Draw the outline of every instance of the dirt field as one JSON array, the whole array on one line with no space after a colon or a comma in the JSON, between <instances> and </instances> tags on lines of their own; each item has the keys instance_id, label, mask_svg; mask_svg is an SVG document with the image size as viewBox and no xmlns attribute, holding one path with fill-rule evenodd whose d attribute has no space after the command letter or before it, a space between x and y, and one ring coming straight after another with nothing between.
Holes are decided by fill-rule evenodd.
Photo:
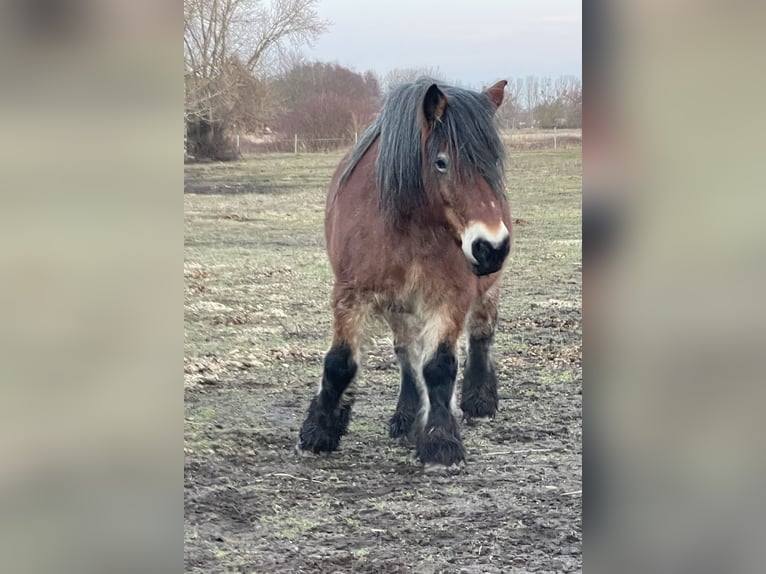
<instances>
[{"instance_id":1,"label":"dirt field","mask_svg":"<svg viewBox=\"0 0 766 574\"><path fill-rule=\"evenodd\" d=\"M185 202L185 563L187 572L388 572L581 572L581 149L512 152L507 188L517 222L495 347L500 383L500 411L495 421L461 429L469 463L460 474L425 474L410 449L388 439L387 422L395 407L399 378L390 337L383 329L373 340L359 384L354 416L340 451L328 457L300 459L293 450L305 410L316 389L331 332L329 300L332 279L323 246L324 190L341 154L263 155L239 163L186 165Z\"/></svg>"}]
</instances>

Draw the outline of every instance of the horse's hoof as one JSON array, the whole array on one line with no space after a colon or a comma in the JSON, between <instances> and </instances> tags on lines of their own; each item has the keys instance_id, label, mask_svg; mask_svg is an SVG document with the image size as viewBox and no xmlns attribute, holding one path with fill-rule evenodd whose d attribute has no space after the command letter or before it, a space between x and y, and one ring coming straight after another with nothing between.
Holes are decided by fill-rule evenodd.
<instances>
[{"instance_id":1,"label":"horse's hoof","mask_svg":"<svg viewBox=\"0 0 766 574\"><path fill-rule=\"evenodd\" d=\"M318 455L324 453L329 453L338 450L340 442L340 436L332 436L316 431L312 432L302 428L299 439L296 445L296 450L302 456L309 455Z\"/></svg>"},{"instance_id":2,"label":"horse's hoof","mask_svg":"<svg viewBox=\"0 0 766 574\"><path fill-rule=\"evenodd\" d=\"M396 411L389 421L389 434L390 438L395 439L406 438L411 431L415 417L406 413Z\"/></svg>"},{"instance_id":3,"label":"horse's hoof","mask_svg":"<svg viewBox=\"0 0 766 574\"><path fill-rule=\"evenodd\" d=\"M351 414L351 405L344 405L335 411L328 412L320 407L315 398L310 405L307 417L302 425L299 435L298 449L318 454L324 452L331 452L337 450L342 436L347 432Z\"/></svg>"},{"instance_id":4,"label":"horse's hoof","mask_svg":"<svg viewBox=\"0 0 766 574\"><path fill-rule=\"evenodd\" d=\"M298 457L305 459L314 459L326 457L330 455L332 451L315 451L304 447L306 446L301 444L300 438L294 445L294 451Z\"/></svg>"},{"instance_id":5,"label":"horse's hoof","mask_svg":"<svg viewBox=\"0 0 766 574\"><path fill-rule=\"evenodd\" d=\"M299 450L317 454L328 452L332 452L338 449L342 435L339 428L331 426L329 428L323 425L316 424L316 421L309 417L303 424L300 431L297 447Z\"/></svg>"},{"instance_id":6,"label":"horse's hoof","mask_svg":"<svg viewBox=\"0 0 766 574\"><path fill-rule=\"evenodd\" d=\"M485 420L490 420L494 418L496 414L498 406L498 399L491 397L486 397L482 398L477 396L471 397L464 397L460 405L463 415L463 419L469 422Z\"/></svg>"},{"instance_id":7,"label":"horse's hoof","mask_svg":"<svg viewBox=\"0 0 766 574\"><path fill-rule=\"evenodd\" d=\"M463 413L463 421L466 425L471 426L475 426L479 424L491 422L494 418L489 416L477 417L471 417Z\"/></svg>"},{"instance_id":8,"label":"horse's hoof","mask_svg":"<svg viewBox=\"0 0 766 574\"><path fill-rule=\"evenodd\" d=\"M465 452L460 438L448 429L441 427L428 427L422 431L417 443L417 458L425 465L436 464L448 467L465 461Z\"/></svg>"}]
</instances>

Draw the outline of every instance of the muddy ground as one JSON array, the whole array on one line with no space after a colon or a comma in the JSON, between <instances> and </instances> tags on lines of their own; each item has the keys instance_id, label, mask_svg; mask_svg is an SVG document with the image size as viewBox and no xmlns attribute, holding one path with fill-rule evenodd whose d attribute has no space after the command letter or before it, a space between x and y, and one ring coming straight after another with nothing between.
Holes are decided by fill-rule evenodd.
<instances>
[{"instance_id":1,"label":"muddy ground","mask_svg":"<svg viewBox=\"0 0 766 574\"><path fill-rule=\"evenodd\" d=\"M360 381L353 419L340 451L328 457L301 459L294 451L298 430L321 373L322 356L330 341L331 317L328 304L332 278L324 252L322 225L324 192L340 154L261 155L237 163L186 165L185 204L185 560L187 572L581 572L581 260L580 223L581 153L578 149L513 152L507 186L517 224L495 348L500 383L501 409L494 421L462 429L468 464L459 474L424 473L411 448L392 442L387 435L387 422L395 406L399 380L390 337L382 328L372 341Z\"/></svg>"}]
</instances>

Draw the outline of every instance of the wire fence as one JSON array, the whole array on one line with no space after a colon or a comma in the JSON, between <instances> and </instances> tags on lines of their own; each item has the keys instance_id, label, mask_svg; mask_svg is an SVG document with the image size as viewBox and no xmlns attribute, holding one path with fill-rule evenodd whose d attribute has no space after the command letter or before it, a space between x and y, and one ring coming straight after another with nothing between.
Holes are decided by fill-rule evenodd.
<instances>
[{"instance_id":1,"label":"wire fence","mask_svg":"<svg viewBox=\"0 0 766 574\"><path fill-rule=\"evenodd\" d=\"M555 149L577 147L582 145L582 129L553 129L547 130L533 129L501 130L501 136L507 148L511 150L542 149Z\"/></svg>"},{"instance_id":2,"label":"wire fence","mask_svg":"<svg viewBox=\"0 0 766 574\"><path fill-rule=\"evenodd\" d=\"M318 138L306 137L296 134L291 137L279 136L250 137L240 136L237 141L238 150L242 154L275 153L296 153L325 152L346 149L354 145L358 139L358 134L341 138Z\"/></svg>"},{"instance_id":3,"label":"wire fence","mask_svg":"<svg viewBox=\"0 0 766 574\"><path fill-rule=\"evenodd\" d=\"M260 136L235 136L238 152L243 155L254 154L281 153L296 153L327 152L348 149L356 143L360 134L353 135L341 138L319 138L305 137L298 134L291 136L274 135ZM545 130L523 129L502 130L501 136L507 148L511 150L538 149L553 149L577 147L582 145L582 129Z\"/></svg>"}]
</instances>

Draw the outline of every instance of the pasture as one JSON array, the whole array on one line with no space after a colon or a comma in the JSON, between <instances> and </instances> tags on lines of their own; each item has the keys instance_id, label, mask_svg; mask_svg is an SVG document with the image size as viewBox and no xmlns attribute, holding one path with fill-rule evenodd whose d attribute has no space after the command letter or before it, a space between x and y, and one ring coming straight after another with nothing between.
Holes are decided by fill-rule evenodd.
<instances>
[{"instance_id":1,"label":"pasture","mask_svg":"<svg viewBox=\"0 0 766 574\"><path fill-rule=\"evenodd\" d=\"M324 248L323 219L326 188L341 153L257 155L238 162L185 165L184 360L185 410L185 554L186 572L572 572L581 570L581 324L581 147L553 150L511 150L506 185L515 224L494 351L500 385L500 411L493 422L461 427L468 466L458 474L424 473L411 448L388 439L387 423L396 405L399 377L390 336L382 327L372 339L360 377L352 422L339 451L327 457L301 458L294 451L298 431L321 374L323 355L330 343L332 320L329 304L332 279Z\"/></svg>"}]
</instances>

